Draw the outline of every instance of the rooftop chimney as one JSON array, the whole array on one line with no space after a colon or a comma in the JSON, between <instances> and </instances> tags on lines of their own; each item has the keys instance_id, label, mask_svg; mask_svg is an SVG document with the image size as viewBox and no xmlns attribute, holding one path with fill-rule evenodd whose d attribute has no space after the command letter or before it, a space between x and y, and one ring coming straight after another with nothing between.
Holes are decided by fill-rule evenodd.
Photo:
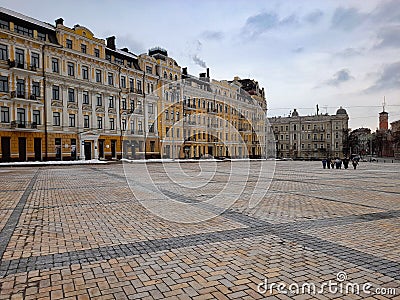
<instances>
[{"instance_id":1,"label":"rooftop chimney","mask_svg":"<svg viewBox=\"0 0 400 300\"><path fill-rule=\"evenodd\" d=\"M56 27L58 25L63 25L64 19L63 18L59 18L55 20Z\"/></svg>"},{"instance_id":2,"label":"rooftop chimney","mask_svg":"<svg viewBox=\"0 0 400 300\"><path fill-rule=\"evenodd\" d=\"M111 36L107 38L106 39L107 43L106 43L108 48L115 50L116 49L115 40L115 36Z\"/></svg>"},{"instance_id":3,"label":"rooftop chimney","mask_svg":"<svg viewBox=\"0 0 400 300\"><path fill-rule=\"evenodd\" d=\"M183 67L182 69L182 73L185 75L187 75L187 67Z\"/></svg>"},{"instance_id":4,"label":"rooftop chimney","mask_svg":"<svg viewBox=\"0 0 400 300\"><path fill-rule=\"evenodd\" d=\"M209 68L207 68L206 71L207 76L205 77L210 78L209 72Z\"/></svg>"}]
</instances>

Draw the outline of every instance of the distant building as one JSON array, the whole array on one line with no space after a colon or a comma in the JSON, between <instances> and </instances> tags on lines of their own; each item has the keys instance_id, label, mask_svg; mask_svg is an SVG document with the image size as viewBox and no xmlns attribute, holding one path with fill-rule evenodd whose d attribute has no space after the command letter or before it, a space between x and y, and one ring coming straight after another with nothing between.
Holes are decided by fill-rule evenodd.
<instances>
[{"instance_id":1,"label":"distant building","mask_svg":"<svg viewBox=\"0 0 400 300\"><path fill-rule=\"evenodd\" d=\"M351 153L363 155L372 154L372 138L371 129L367 128L358 128L354 130L349 134L349 143L350 151Z\"/></svg>"},{"instance_id":2,"label":"distant building","mask_svg":"<svg viewBox=\"0 0 400 300\"><path fill-rule=\"evenodd\" d=\"M309 116L300 116L295 108L289 117L272 117L268 119L275 136L276 144L277 157L299 159L320 159L328 157L343 157L349 154L348 141L348 122L349 118L346 110L341 107L337 110L336 115L320 114Z\"/></svg>"}]
</instances>

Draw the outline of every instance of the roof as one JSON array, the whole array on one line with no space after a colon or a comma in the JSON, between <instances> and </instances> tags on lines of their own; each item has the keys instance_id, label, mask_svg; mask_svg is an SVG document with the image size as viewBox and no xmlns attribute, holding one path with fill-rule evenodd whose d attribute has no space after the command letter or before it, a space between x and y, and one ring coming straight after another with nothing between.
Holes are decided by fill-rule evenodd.
<instances>
[{"instance_id":1,"label":"roof","mask_svg":"<svg viewBox=\"0 0 400 300\"><path fill-rule=\"evenodd\" d=\"M20 13L1 7L0 8L0 13L6 14L18 19L22 20L26 22L31 23L40 27L50 30L55 30L55 27L49 24L35 19L24 15Z\"/></svg>"}]
</instances>

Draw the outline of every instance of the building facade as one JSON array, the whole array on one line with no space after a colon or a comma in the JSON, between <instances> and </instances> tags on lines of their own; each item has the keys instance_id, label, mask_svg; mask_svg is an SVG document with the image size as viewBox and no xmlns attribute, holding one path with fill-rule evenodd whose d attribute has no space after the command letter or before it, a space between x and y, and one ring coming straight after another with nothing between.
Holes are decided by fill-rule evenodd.
<instances>
[{"instance_id":1,"label":"building facade","mask_svg":"<svg viewBox=\"0 0 400 300\"><path fill-rule=\"evenodd\" d=\"M275 135L276 149L277 157L281 158L304 159L320 159L330 157L344 157L349 155L348 142L348 122L349 118L345 109L339 108L335 115L320 114L309 116L300 116L295 108L289 117L276 117L268 118L271 129Z\"/></svg>"},{"instance_id":2,"label":"building facade","mask_svg":"<svg viewBox=\"0 0 400 300\"><path fill-rule=\"evenodd\" d=\"M146 54L135 55L126 48L118 49L114 36L103 39L95 37L92 31L82 25L66 26L61 18L52 25L0 7L0 141L1 161L100 159L132 159L165 157L176 158L197 158L207 155L226 157L260 157L264 156L266 106L265 93L254 80L236 78L232 81L218 81L210 79L208 70L197 77L188 74L163 48L152 48Z\"/></svg>"}]
</instances>

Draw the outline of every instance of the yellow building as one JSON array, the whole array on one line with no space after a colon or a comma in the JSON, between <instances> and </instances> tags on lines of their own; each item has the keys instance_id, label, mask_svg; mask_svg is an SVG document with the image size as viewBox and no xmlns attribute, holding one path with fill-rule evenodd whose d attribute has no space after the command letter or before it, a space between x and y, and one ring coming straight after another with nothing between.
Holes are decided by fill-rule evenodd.
<instances>
[{"instance_id":1,"label":"yellow building","mask_svg":"<svg viewBox=\"0 0 400 300\"><path fill-rule=\"evenodd\" d=\"M264 92L255 81L235 77L233 81L224 81L211 80L208 69L198 77L190 75L162 48L151 48L148 53L137 56L126 48L118 49L114 36L103 39L95 37L92 31L81 25L65 26L63 19L57 19L54 26L0 7L0 147L1 161L100 159L130 159L168 157L173 158L197 158L209 155L220 157L263 157L265 150L265 122L266 104Z\"/></svg>"}]
</instances>

